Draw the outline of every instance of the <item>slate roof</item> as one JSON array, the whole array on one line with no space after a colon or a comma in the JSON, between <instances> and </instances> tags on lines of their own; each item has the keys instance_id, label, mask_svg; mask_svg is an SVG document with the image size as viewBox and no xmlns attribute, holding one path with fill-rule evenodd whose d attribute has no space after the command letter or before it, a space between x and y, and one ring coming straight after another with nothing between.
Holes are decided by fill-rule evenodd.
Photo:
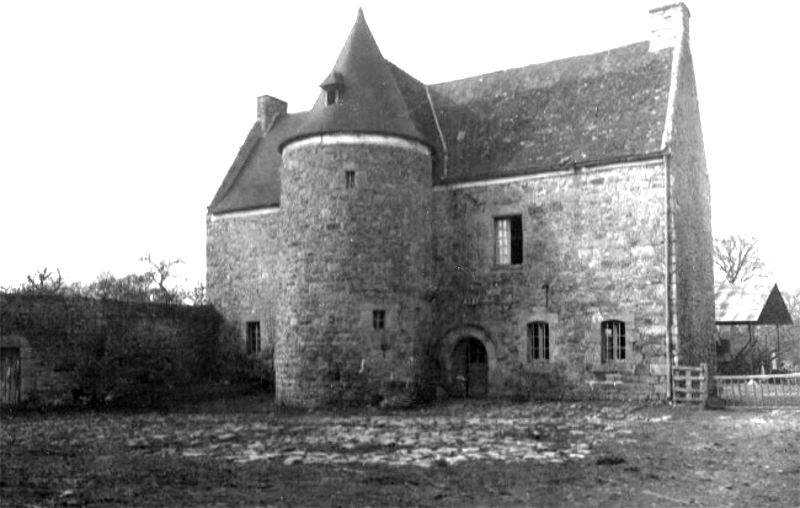
<instances>
[{"instance_id":1,"label":"slate roof","mask_svg":"<svg viewBox=\"0 0 800 508\"><path fill-rule=\"evenodd\" d=\"M263 136L259 121L254 124L209 207L209 212L215 214L278 206L280 197L280 175L281 155L278 149L279 144L298 128L308 113L295 113L279 116L267 133Z\"/></svg>"},{"instance_id":2,"label":"slate roof","mask_svg":"<svg viewBox=\"0 0 800 508\"><path fill-rule=\"evenodd\" d=\"M254 125L208 210L213 214L278 205L280 190L279 171L281 160L279 150L290 140L311 135L338 132L388 133L424 142L433 149L435 185L539 172L660 155L662 138L666 123L673 48L650 53L648 41L606 51L427 86L382 57L360 10L358 18L327 81L333 76L344 84L340 105L326 107L323 93L309 112L280 116L267 134Z\"/></svg>"},{"instance_id":3,"label":"slate roof","mask_svg":"<svg viewBox=\"0 0 800 508\"><path fill-rule=\"evenodd\" d=\"M612 159L659 152L666 120L673 48L650 54L648 41L608 51L493 73L429 87L448 150L447 174L437 180L455 181L488 178L512 174L537 172L575 163Z\"/></svg>"},{"instance_id":4,"label":"slate roof","mask_svg":"<svg viewBox=\"0 0 800 508\"><path fill-rule=\"evenodd\" d=\"M776 283L772 288L768 286L751 284L746 286L725 284L719 284L715 289L716 320L717 324L725 324L792 325L792 320L782 296Z\"/></svg>"},{"instance_id":5,"label":"slate roof","mask_svg":"<svg viewBox=\"0 0 800 508\"><path fill-rule=\"evenodd\" d=\"M365 21L363 11L359 9L357 19L331 73L323 82L321 86L336 84L342 87L336 104L327 106L324 94L321 95L298 130L283 142L315 135L340 132L381 134L397 136L420 141L424 140L414 123L410 118L405 102L388 63L383 57Z\"/></svg>"}]
</instances>

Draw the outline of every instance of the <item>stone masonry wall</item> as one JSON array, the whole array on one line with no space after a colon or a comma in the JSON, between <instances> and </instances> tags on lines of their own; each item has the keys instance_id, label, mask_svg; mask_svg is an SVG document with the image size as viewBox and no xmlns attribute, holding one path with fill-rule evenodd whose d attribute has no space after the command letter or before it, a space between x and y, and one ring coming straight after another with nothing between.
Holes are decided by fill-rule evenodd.
<instances>
[{"instance_id":1,"label":"stone masonry wall","mask_svg":"<svg viewBox=\"0 0 800 508\"><path fill-rule=\"evenodd\" d=\"M431 156L407 147L376 144L315 144L287 147L283 153L281 206L285 218L280 233L282 245L280 297L278 307L278 342L276 346L276 396L280 402L295 405L315 405L332 401L362 403L364 397L375 397L380 384L410 385L420 374L420 363L430 332L429 292L431 263L430 234ZM385 311L384 330L373 327L373 311ZM347 189L345 172L355 173L355 186Z\"/></svg>"},{"instance_id":2,"label":"stone masonry wall","mask_svg":"<svg viewBox=\"0 0 800 508\"><path fill-rule=\"evenodd\" d=\"M610 397L660 399L666 396L665 295L665 172L661 160L602 168L556 173L502 183L485 183L438 188L434 193L433 236L437 278L434 299L434 335L439 341L439 355L445 365L453 343L444 337L475 336L483 341L489 357L489 395L524 393L539 397ZM497 267L494 258L494 217L521 214L523 235L523 264ZM627 360L601 364L601 321L617 319L626 323ZM526 324L534 319L550 322L551 361L526 360ZM452 373L445 372L445 381L452 383Z\"/></svg>"},{"instance_id":3,"label":"stone masonry wall","mask_svg":"<svg viewBox=\"0 0 800 508\"><path fill-rule=\"evenodd\" d=\"M74 392L99 400L123 400L167 391L173 387L218 377L226 366L222 364L227 350L220 340L221 317L211 308L101 300L72 296L54 295L0 294L0 346L19 349L21 361L21 400L48 404L64 404L72 402Z\"/></svg>"},{"instance_id":4,"label":"stone masonry wall","mask_svg":"<svg viewBox=\"0 0 800 508\"><path fill-rule=\"evenodd\" d=\"M270 209L266 213L211 216L207 217L207 291L209 300L225 318L228 323L236 325L244 348L247 322L256 321L260 323L261 337L261 352L259 356L267 363L271 363L276 337L276 302L279 297L278 278L280 271L280 258L279 227L284 214L278 209Z\"/></svg>"}]
</instances>

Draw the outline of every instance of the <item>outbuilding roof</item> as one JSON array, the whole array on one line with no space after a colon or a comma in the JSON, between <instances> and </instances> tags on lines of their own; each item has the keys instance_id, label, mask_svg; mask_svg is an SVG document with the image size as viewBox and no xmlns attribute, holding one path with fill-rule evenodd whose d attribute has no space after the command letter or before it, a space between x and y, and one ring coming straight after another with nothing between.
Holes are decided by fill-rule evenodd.
<instances>
[{"instance_id":1,"label":"outbuilding roof","mask_svg":"<svg viewBox=\"0 0 800 508\"><path fill-rule=\"evenodd\" d=\"M280 116L266 133L255 126L251 131L209 208L211 214L279 205L281 148L291 140L313 135L338 132L386 133L424 142L432 148L435 185L562 169L640 157L661 156L662 139L667 123L673 54L673 47L651 52L649 41L591 54L427 86L383 58L360 10L356 22L337 61L323 85L335 85L340 90L340 103L328 107L323 93L309 112Z\"/></svg>"},{"instance_id":2,"label":"outbuilding roof","mask_svg":"<svg viewBox=\"0 0 800 508\"><path fill-rule=\"evenodd\" d=\"M715 289L716 320L717 324L727 324L792 325L792 318L776 283L772 288L764 285L751 284L746 286L725 284L719 284Z\"/></svg>"}]
</instances>

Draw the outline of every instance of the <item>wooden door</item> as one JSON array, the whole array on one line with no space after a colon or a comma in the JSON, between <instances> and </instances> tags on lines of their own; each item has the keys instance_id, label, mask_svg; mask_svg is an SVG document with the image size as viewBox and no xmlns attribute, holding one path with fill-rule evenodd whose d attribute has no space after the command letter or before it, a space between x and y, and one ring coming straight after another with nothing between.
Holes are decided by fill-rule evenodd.
<instances>
[{"instance_id":1,"label":"wooden door","mask_svg":"<svg viewBox=\"0 0 800 508\"><path fill-rule=\"evenodd\" d=\"M10 405L14 405L20 402L21 365L19 348L0 348L0 403Z\"/></svg>"},{"instance_id":2,"label":"wooden door","mask_svg":"<svg viewBox=\"0 0 800 508\"><path fill-rule=\"evenodd\" d=\"M456 384L453 391L453 396L472 397L485 397L488 392L488 364L486 350L482 343L476 339L471 337L459 341L453 350L452 361L453 370L456 375Z\"/></svg>"}]
</instances>

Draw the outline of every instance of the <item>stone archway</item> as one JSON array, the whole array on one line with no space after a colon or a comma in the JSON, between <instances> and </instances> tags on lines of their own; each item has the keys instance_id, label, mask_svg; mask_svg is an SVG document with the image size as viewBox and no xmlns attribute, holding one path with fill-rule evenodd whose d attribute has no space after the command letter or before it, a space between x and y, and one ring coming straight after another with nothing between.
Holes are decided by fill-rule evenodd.
<instances>
[{"instance_id":1,"label":"stone archway","mask_svg":"<svg viewBox=\"0 0 800 508\"><path fill-rule=\"evenodd\" d=\"M453 395L470 398L483 398L488 394L488 365L486 349L480 341L473 337L467 337L460 340L456 345L452 353L451 362L456 380L453 390Z\"/></svg>"},{"instance_id":2,"label":"stone archway","mask_svg":"<svg viewBox=\"0 0 800 508\"><path fill-rule=\"evenodd\" d=\"M452 330L439 342L438 353L439 362L443 369L445 383L451 396L460 397L485 397L489 395L496 373L496 348L488 333L481 328L474 326L465 326Z\"/></svg>"}]
</instances>

